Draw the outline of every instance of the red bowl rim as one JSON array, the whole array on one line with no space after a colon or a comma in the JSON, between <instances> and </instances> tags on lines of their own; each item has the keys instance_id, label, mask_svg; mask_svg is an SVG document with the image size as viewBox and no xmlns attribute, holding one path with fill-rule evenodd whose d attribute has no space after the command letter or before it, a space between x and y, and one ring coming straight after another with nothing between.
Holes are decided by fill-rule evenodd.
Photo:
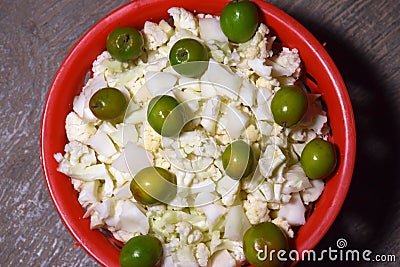
<instances>
[{"instance_id":1,"label":"red bowl rim","mask_svg":"<svg viewBox=\"0 0 400 267\"><path fill-rule=\"evenodd\" d=\"M60 94L57 90L65 78L63 73L77 67L73 64L76 54L88 45L93 34L97 35L106 28L115 27L108 24L116 25L119 18L123 18L127 9L135 9L156 4L167 6L171 2L171 6L179 6L184 7L199 4L196 0L178 0L174 1L166 0L141 0L128 3L115 10L98 22L83 35L70 51L61 65L56 74L47 96L42 115L41 134L40 139L41 153L40 157L45 181L53 203L64 224L81 247L98 262L105 266L116 266L116 256L110 252L106 255L100 255L105 249L93 244L91 235L86 233L89 228L89 220L82 218L83 214L80 210L78 217L65 200L64 201L60 195L62 189L57 187L52 177L63 176L56 171L57 164L53 156L55 151L49 139L53 138L49 131L53 129L57 113L57 105L53 103L53 99L59 99ZM356 142L355 123L350 99L344 82L335 64L324 48L311 33L293 18L278 8L266 2L259 0L252 0L263 10L265 15L270 19L280 23L284 27L291 29L310 51L316 56L316 60L321 64L322 71L326 72L338 98L338 106L336 110L340 111L344 134L342 138L343 146L340 161L340 166L334 176L340 176L341 179L332 179L327 182L328 187L330 182L335 189L329 198L332 202L319 208L330 209L325 216L306 223L314 224L312 238L304 238L301 243L295 240L294 245L299 252L312 249L323 237L335 220L345 200L350 184L355 160ZM224 6L228 0L214 1L210 8ZM88 229L81 229L83 223ZM99 237L96 241L101 241L101 237ZM72 109L72 103L70 103L70 109ZM104 247L110 247L106 243Z\"/></svg>"}]
</instances>

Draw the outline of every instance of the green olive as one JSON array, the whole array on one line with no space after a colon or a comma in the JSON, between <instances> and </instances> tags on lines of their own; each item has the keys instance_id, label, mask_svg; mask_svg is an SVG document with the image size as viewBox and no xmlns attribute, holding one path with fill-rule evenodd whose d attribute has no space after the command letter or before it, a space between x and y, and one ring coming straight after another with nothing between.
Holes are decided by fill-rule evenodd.
<instances>
[{"instance_id":1,"label":"green olive","mask_svg":"<svg viewBox=\"0 0 400 267\"><path fill-rule=\"evenodd\" d=\"M223 166L227 175L232 178L238 180L249 175L252 171L254 162L254 156L251 147L245 142L241 140L237 140L228 145L224 151L222 155L222 160Z\"/></svg>"},{"instance_id":2,"label":"green olive","mask_svg":"<svg viewBox=\"0 0 400 267\"><path fill-rule=\"evenodd\" d=\"M275 122L280 125L284 127L290 127L292 126L301 120L307 109L307 98L304 92L300 87L295 85L289 86L284 86L279 90L275 94L271 102L271 111L273 115Z\"/></svg>"},{"instance_id":3,"label":"green olive","mask_svg":"<svg viewBox=\"0 0 400 267\"><path fill-rule=\"evenodd\" d=\"M177 192L176 183L176 176L170 172L162 168L158 167L146 167L138 172L134 177L131 182L130 187L132 194L137 201L141 203L146 205L150 205L162 203L167 203L172 200L175 196Z\"/></svg>"},{"instance_id":4,"label":"green olive","mask_svg":"<svg viewBox=\"0 0 400 267\"><path fill-rule=\"evenodd\" d=\"M127 101L123 93L119 90L115 88L109 87L101 89L94 94L91 98L89 102L89 107L92 112L98 119L105 120L112 120L117 118L123 115L126 109L127 105Z\"/></svg>"},{"instance_id":5,"label":"green olive","mask_svg":"<svg viewBox=\"0 0 400 267\"><path fill-rule=\"evenodd\" d=\"M263 223L257 224L250 227L246 232L243 238L243 248L246 258L251 265L255 267L277 267L282 266L285 262L280 261L278 257L279 251L283 250L287 252L288 248L288 243L287 239L285 235L280 228L271 222L265 222Z\"/></svg>"},{"instance_id":6,"label":"green olive","mask_svg":"<svg viewBox=\"0 0 400 267\"><path fill-rule=\"evenodd\" d=\"M163 249L161 241L157 238L153 236L147 235L142 235L140 236L136 236L130 239L122 248L120 254L119 260L121 267L151 267L155 266L161 262L163 254Z\"/></svg>"},{"instance_id":7,"label":"green olive","mask_svg":"<svg viewBox=\"0 0 400 267\"><path fill-rule=\"evenodd\" d=\"M317 179L324 178L331 174L337 164L337 160L335 148L333 144L320 138L316 138L311 141L307 143L302 152L300 161L304 171L309 178L313 179Z\"/></svg>"},{"instance_id":8,"label":"green olive","mask_svg":"<svg viewBox=\"0 0 400 267\"><path fill-rule=\"evenodd\" d=\"M153 98L149 103L147 111L147 119L151 127L158 133L163 136L170 137L177 135L181 130L185 123L185 117L184 108L174 97L167 95L161 95Z\"/></svg>"},{"instance_id":9,"label":"green olive","mask_svg":"<svg viewBox=\"0 0 400 267\"><path fill-rule=\"evenodd\" d=\"M258 13L257 8L253 2L249 1L243 1L233 0L226 5L223 9L221 13L220 20L220 25L223 32L228 38L230 41L238 43L243 43L251 39L255 33L257 29L258 25Z\"/></svg>"},{"instance_id":10,"label":"green olive","mask_svg":"<svg viewBox=\"0 0 400 267\"><path fill-rule=\"evenodd\" d=\"M144 50L144 40L142 34L137 29L128 27L120 27L115 29L109 34L107 38L106 45L107 49L111 56L120 61L125 62L138 58L142 54Z\"/></svg>"},{"instance_id":11,"label":"green olive","mask_svg":"<svg viewBox=\"0 0 400 267\"><path fill-rule=\"evenodd\" d=\"M208 52L205 46L200 42L194 39L189 38L185 38L177 41L172 47L170 51L169 56L170 63L174 70L180 74L189 77L197 77L201 75L207 69L209 57L208 56Z\"/></svg>"}]
</instances>

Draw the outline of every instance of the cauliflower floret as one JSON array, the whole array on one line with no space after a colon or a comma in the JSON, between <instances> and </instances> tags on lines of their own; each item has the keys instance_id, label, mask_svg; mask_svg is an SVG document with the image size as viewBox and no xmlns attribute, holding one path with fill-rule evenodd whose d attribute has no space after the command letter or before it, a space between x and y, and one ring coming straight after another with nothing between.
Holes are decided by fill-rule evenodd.
<instances>
[{"instance_id":1,"label":"cauliflower floret","mask_svg":"<svg viewBox=\"0 0 400 267\"><path fill-rule=\"evenodd\" d=\"M293 193L289 203L284 204L280 206L280 210L278 212L278 217L282 217L281 218L286 220L290 225L298 226L300 225L304 225L305 221L305 213L306 209L303 203L299 193Z\"/></svg>"},{"instance_id":2,"label":"cauliflower floret","mask_svg":"<svg viewBox=\"0 0 400 267\"><path fill-rule=\"evenodd\" d=\"M148 21L146 21L144 27L144 31L146 39L145 45L147 49L154 50L159 47L163 45L167 42L169 38L166 32L156 23Z\"/></svg>"},{"instance_id":3,"label":"cauliflower floret","mask_svg":"<svg viewBox=\"0 0 400 267\"><path fill-rule=\"evenodd\" d=\"M118 230L116 231L112 231L114 237L118 240L125 243L129 241L132 238L138 235L140 235L140 233L133 233L122 230Z\"/></svg>"},{"instance_id":4,"label":"cauliflower floret","mask_svg":"<svg viewBox=\"0 0 400 267\"><path fill-rule=\"evenodd\" d=\"M259 88L266 88L270 90L272 90L276 87L278 87L280 86L280 82L276 79L275 78L269 79L268 79L264 77L259 77L256 81L256 86Z\"/></svg>"},{"instance_id":5,"label":"cauliflower floret","mask_svg":"<svg viewBox=\"0 0 400 267\"><path fill-rule=\"evenodd\" d=\"M143 140L144 148L149 151L154 152L155 152L160 148L161 144L161 139L162 141L161 135L160 135L147 123L144 124Z\"/></svg>"},{"instance_id":6,"label":"cauliflower floret","mask_svg":"<svg viewBox=\"0 0 400 267\"><path fill-rule=\"evenodd\" d=\"M66 119L66 123L65 127L68 140L71 141L78 141L84 143L86 143L91 136L95 134L97 130L93 123L88 122L90 123L84 122L75 112L71 112L67 115Z\"/></svg>"},{"instance_id":7,"label":"cauliflower floret","mask_svg":"<svg viewBox=\"0 0 400 267\"><path fill-rule=\"evenodd\" d=\"M150 218L151 217L161 217L164 213L166 210L166 205L162 204L158 205L153 205L148 207L146 214L146 216Z\"/></svg>"},{"instance_id":8,"label":"cauliflower floret","mask_svg":"<svg viewBox=\"0 0 400 267\"><path fill-rule=\"evenodd\" d=\"M247 140L251 142L254 142L258 140L260 136L260 132L259 131L255 126L254 124L250 124L246 129L245 134Z\"/></svg>"},{"instance_id":9,"label":"cauliflower floret","mask_svg":"<svg viewBox=\"0 0 400 267\"><path fill-rule=\"evenodd\" d=\"M294 233L291 227L287 221L279 217L278 217L273 220L272 219L272 224L273 223L279 227L285 232L288 237L292 238L294 237Z\"/></svg>"},{"instance_id":10,"label":"cauliflower floret","mask_svg":"<svg viewBox=\"0 0 400 267\"><path fill-rule=\"evenodd\" d=\"M76 166L78 165L84 167L85 167L96 164L97 159L94 150L85 145L81 143L76 141L73 141L65 145L64 151L66 152L64 156L64 159L68 161L72 166Z\"/></svg>"},{"instance_id":11,"label":"cauliflower floret","mask_svg":"<svg viewBox=\"0 0 400 267\"><path fill-rule=\"evenodd\" d=\"M97 195L98 190L99 182L95 181L86 182L86 183L77 179L72 179L76 182L80 183L80 188L77 190L81 192L80 193L78 199L79 203L81 204L83 208L85 208L91 204L97 202L98 200L98 193Z\"/></svg>"},{"instance_id":12,"label":"cauliflower floret","mask_svg":"<svg viewBox=\"0 0 400 267\"><path fill-rule=\"evenodd\" d=\"M190 222L183 221L182 222L178 222L176 225L176 229L175 230L179 235L181 244L187 244L188 242L188 237L191 232L193 228L192 224L188 223Z\"/></svg>"},{"instance_id":13,"label":"cauliflower floret","mask_svg":"<svg viewBox=\"0 0 400 267\"><path fill-rule=\"evenodd\" d=\"M213 255L212 255L209 267L233 267L237 266L237 264L235 260L231 255L226 249L215 252Z\"/></svg>"},{"instance_id":14,"label":"cauliflower floret","mask_svg":"<svg viewBox=\"0 0 400 267\"><path fill-rule=\"evenodd\" d=\"M203 108L203 115L200 123L206 131L210 134L215 134L217 120L219 113L221 105L221 97L219 96L215 96L211 98L205 103L205 104Z\"/></svg>"},{"instance_id":15,"label":"cauliflower floret","mask_svg":"<svg viewBox=\"0 0 400 267\"><path fill-rule=\"evenodd\" d=\"M269 210L267 206L267 202L265 201L259 200L255 198L252 194L248 194L246 199L243 204L245 211L245 213L251 224L257 224L263 222L265 222L269 220Z\"/></svg>"},{"instance_id":16,"label":"cauliflower floret","mask_svg":"<svg viewBox=\"0 0 400 267\"><path fill-rule=\"evenodd\" d=\"M108 68L107 63L108 61L112 59L112 57L108 51L105 51L99 55L94 62L93 61L92 68L93 76L102 75L104 75L105 70Z\"/></svg>"},{"instance_id":17,"label":"cauliflower floret","mask_svg":"<svg viewBox=\"0 0 400 267\"><path fill-rule=\"evenodd\" d=\"M199 29L201 38L207 42L208 41L218 41L222 43L226 43L228 42L228 38L226 36L223 32L220 26L219 17L212 17L202 18L198 16L199 22Z\"/></svg>"},{"instance_id":18,"label":"cauliflower floret","mask_svg":"<svg viewBox=\"0 0 400 267\"><path fill-rule=\"evenodd\" d=\"M233 245L231 249L231 254L239 265L243 265L246 261L246 258L244 254L243 247L243 243L240 241L233 241Z\"/></svg>"},{"instance_id":19,"label":"cauliflower floret","mask_svg":"<svg viewBox=\"0 0 400 267\"><path fill-rule=\"evenodd\" d=\"M272 67L270 66L264 65L265 60L260 58L253 58L255 59L251 59L247 60L247 63L250 68L254 70L256 74L267 79L271 79L271 73Z\"/></svg>"},{"instance_id":20,"label":"cauliflower floret","mask_svg":"<svg viewBox=\"0 0 400 267\"><path fill-rule=\"evenodd\" d=\"M199 242L203 239L203 235L201 231L197 229L195 229L188 235L187 242L189 244L195 244Z\"/></svg>"},{"instance_id":21,"label":"cauliflower floret","mask_svg":"<svg viewBox=\"0 0 400 267\"><path fill-rule=\"evenodd\" d=\"M227 206L232 206L234 203L237 197L240 190L240 184L238 181L231 178L227 176L223 176L217 183L217 185L216 189L218 193L221 197L222 203Z\"/></svg>"},{"instance_id":22,"label":"cauliflower floret","mask_svg":"<svg viewBox=\"0 0 400 267\"><path fill-rule=\"evenodd\" d=\"M87 142L88 145L96 151L98 160L105 163L110 164L119 156L119 153L116 148L114 144L110 138L106 133L99 131L97 131L96 134L92 135Z\"/></svg>"},{"instance_id":23,"label":"cauliflower floret","mask_svg":"<svg viewBox=\"0 0 400 267\"><path fill-rule=\"evenodd\" d=\"M286 182L284 183L282 192L285 194L290 194L290 193L302 191L303 189L311 187L311 185L308 178L304 172L303 168L302 168L300 163L296 163L288 168L287 172L284 175L285 179L286 177Z\"/></svg>"},{"instance_id":24,"label":"cauliflower floret","mask_svg":"<svg viewBox=\"0 0 400 267\"><path fill-rule=\"evenodd\" d=\"M275 145L269 145L267 147L259 161L260 173L265 177L271 177L276 170L279 169L280 166L284 165L286 158L279 147Z\"/></svg>"},{"instance_id":25,"label":"cauliflower floret","mask_svg":"<svg viewBox=\"0 0 400 267\"><path fill-rule=\"evenodd\" d=\"M300 55L299 57L298 50L294 47L291 51L289 48L283 47L282 51L281 52L275 60L275 64L276 63L285 68L289 73L286 74L286 76L292 76L296 78L298 78L301 70L300 66L301 62ZM282 75L278 75L276 76L280 76Z\"/></svg>"},{"instance_id":26,"label":"cauliflower floret","mask_svg":"<svg viewBox=\"0 0 400 267\"><path fill-rule=\"evenodd\" d=\"M173 17L174 23L175 28L178 30L182 29L190 31L193 35L198 36L198 21L194 15L183 8L173 7L169 9L168 8L168 13Z\"/></svg>"},{"instance_id":27,"label":"cauliflower floret","mask_svg":"<svg viewBox=\"0 0 400 267\"><path fill-rule=\"evenodd\" d=\"M306 205L317 200L320 196L321 195L323 190L324 190L325 183L321 180L315 179L314 180L310 180L312 187L310 187L306 189L302 192L302 195L303 201Z\"/></svg>"},{"instance_id":28,"label":"cauliflower floret","mask_svg":"<svg viewBox=\"0 0 400 267\"><path fill-rule=\"evenodd\" d=\"M159 150L155 153L154 154L154 165L165 169L169 169L171 166L171 165L170 161L166 158L163 150Z\"/></svg>"},{"instance_id":29,"label":"cauliflower floret","mask_svg":"<svg viewBox=\"0 0 400 267\"><path fill-rule=\"evenodd\" d=\"M239 45L237 50L242 59L243 58L250 59L261 58L265 59L264 58L268 57L270 53L268 53L267 48L267 44L268 44L266 36L269 32L268 28L265 24L261 23L252 39L244 43L240 44Z\"/></svg>"},{"instance_id":30,"label":"cauliflower floret","mask_svg":"<svg viewBox=\"0 0 400 267\"><path fill-rule=\"evenodd\" d=\"M203 243L199 243L196 247L195 256L199 265L200 266L202 267L207 266L208 261L210 256L210 252L207 246Z\"/></svg>"}]
</instances>

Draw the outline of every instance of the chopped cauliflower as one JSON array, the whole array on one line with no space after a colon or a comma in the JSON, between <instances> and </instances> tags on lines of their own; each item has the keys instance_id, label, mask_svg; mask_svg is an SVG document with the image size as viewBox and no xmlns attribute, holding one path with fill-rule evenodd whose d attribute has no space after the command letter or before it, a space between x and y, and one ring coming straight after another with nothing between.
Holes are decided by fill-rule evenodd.
<instances>
[{"instance_id":1,"label":"chopped cauliflower","mask_svg":"<svg viewBox=\"0 0 400 267\"><path fill-rule=\"evenodd\" d=\"M71 141L71 142L65 145L65 147L64 152L65 150L64 160L69 161L67 162L73 166L81 165L80 166L88 167L88 166L96 164L97 159L96 158L94 150L83 144L77 141Z\"/></svg>"},{"instance_id":2,"label":"chopped cauliflower","mask_svg":"<svg viewBox=\"0 0 400 267\"><path fill-rule=\"evenodd\" d=\"M247 218L248 218L251 224L257 224L263 222L265 222L269 220L269 210L267 206L267 202L265 201L259 200L255 198L252 194L248 194L246 199L243 204Z\"/></svg>"},{"instance_id":3,"label":"chopped cauliflower","mask_svg":"<svg viewBox=\"0 0 400 267\"><path fill-rule=\"evenodd\" d=\"M268 61L272 66L272 70L273 76L279 77L280 76L292 76L297 79L299 77L301 69L300 64L301 64L301 60L297 49L293 48L291 51L288 47L283 47L281 52L279 53L277 57L276 57L270 61Z\"/></svg>"},{"instance_id":4,"label":"chopped cauliflower","mask_svg":"<svg viewBox=\"0 0 400 267\"><path fill-rule=\"evenodd\" d=\"M91 136L95 134L97 130L93 123L88 122L84 122L75 112L72 112L67 115L66 120L66 125L65 125L67 137L70 142L73 141L78 141L84 143L86 143Z\"/></svg>"},{"instance_id":5,"label":"chopped cauliflower","mask_svg":"<svg viewBox=\"0 0 400 267\"><path fill-rule=\"evenodd\" d=\"M269 53L267 51L267 40L266 36L269 32L268 28L265 24L261 23L260 24L254 36L248 41L244 43L239 44L238 49L239 55L243 58L249 59L262 58L262 59L268 57Z\"/></svg>"},{"instance_id":6,"label":"chopped cauliflower","mask_svg":"<svg viewBox=\"0 0 400 267\"><path fill-rule=\"evenodd\" d=\"M144 124L143 140L143 144L145 149L152 152L156 152L160 146L161 144L161 135L160 135L147 123Z\"/></svg>"},{"instance_id":7,"label":"chopped cauliflower","mask_svg":"<svg viewBox=\"0 0 400 267\"><path fill-rule=\"evenodd\" d=\"M168 32L169 34L172 30L172 29L168 24L168 28L164 27L164 28L153 22L147 21L146 21L144 25L144 29L143 31L146 37L146 41L145 44L146 48L150 50L154 50L163 45L166 44L169 39ZM164 24L165 21L161 21L160 24Z\"/></svg>"},{"instance_id":8,"label":"chopped cauliflower","mask_svg":"<svg viewBox=\"0 0 400 267\"><path fill-rule=\"evenodd\" d=\"M197 36L199 31L198 26L198 21L192 13L182 8L175 7L171 7L173 8L168 9L168 13L172 16L174 21L174 25L177 30L181 30L182 29L190 31L193 35Z\"/></svg>"},{"instance_id":9,"label":"chopped cauliflower","mask_svg":"<svg viewBox=\"0 0 400 267\"><path fill-rule=\"evenodd\" d=\"M293 238L294 236L294 232L291 228L290 224L285 220L279 217L278 217L274 219L273 218L272 223L273 223L278 226L285 232L288 237Z\"/></svg>"},{"instance_id":10,"label":"chopped cauliflower","mask_svg":"<svg viewBox=\"0 0 400 267\"><path fill-rule=\"evenodd\" d=\"M196 251L195 255L199 266L203 267L207 266L209 260L210 254L209 248L208 248L206 244L202 243L199 243L196 247Z\"/></svg>"},{"instance_id":11,"label":"chopped cauliflower","mask_svg":"<svg viewBox=\"0 0 400 267\"><path fill-rule=\"evenodd\" d=\"M308 188L305 189L302 193L302 197L305 204L307 205L317 200L320 196L325 186L325 184L322 180L314 179L315 180L310 180L310 182L312 186Z\"/></svg>"},{"instance_id":12,"label":"chopped cauliflower","mask_svg":"<svg viewBox=\"0 0 400 267\"><path fill-rule=\"evenodd\" d=\"M59 171L71 177L71 182L78 193L78 202L86 209L85 218L90 217L90 228L106 228L118 240L125 243L134 236L150 234L162 240L164 258L161 266L199 266L234 267L246 264L242 241L245 233L252 225L269 221L277 225L292 239L295 235L293 226L303 225L306 219L305 214L310 205L320 197L325 185L324 181L309 179L304 172L299 161L304 146L315 137L325 138L329 131L328 118L320 100L320 95L307 93L308 105L307 112L296 126L282 129L274 120L270 107L274 93L284 86L294 84L299 77L302 67L299 51L295 48L284 47L278 52L272 49L276 37L271 34L267 25L261 23L253 37L245 43L232 44L223 33L219 24L219 17L207 14L195 15L181 7L172 7L167 10L173 21L145 22L142 32L145 42L144 55L131 62L121 62L115 59L106 51L102 52L92 64L92 74L73 103L73 110L66 116L65 127L68 142L65 146L64 154L58 153L54 155ZM129 187L137 172L151 166L157 166L174 174L176 186L176 196L168 203L146 205L136 200ZM147 121L147 110L150 99L159 94L166 94L174 97L182 104L185 123L179 136L167 137L159 135ZM185 77L173 70L168 57L172 44L183 38L193 38L204 44L209 53L208 67L200 77ZM89 108L89 100L94 93L106 86L117 87L130 101L123 118L113 121L103 121L96 118ZM238 138L246 141L252 148L256 163L252 174L238 181L226 175L222 155L228 145Z\"/></svg>"}]
</instances>

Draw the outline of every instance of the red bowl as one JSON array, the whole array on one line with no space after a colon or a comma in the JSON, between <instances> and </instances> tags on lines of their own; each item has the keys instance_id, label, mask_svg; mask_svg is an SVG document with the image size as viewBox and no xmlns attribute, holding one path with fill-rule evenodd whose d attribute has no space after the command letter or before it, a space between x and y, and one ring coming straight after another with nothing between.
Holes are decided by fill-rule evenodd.
<instances>
[{"instance_id":1,"label":"red bowl","mask_svg":"<svg viewBox=\"0 0 400 267\"><path fill-rule=\"evenodd\" d=\"M141 29L147 20L156 21L168 18L167 10L173 6L182 7L197 13L207 13L218 15L229 0L208 1L186 0L143 0L131 2L114 11L94 25L74 46L60 67L49 90L43 113L41 132L41 159L44 176L50 195L63 222L81 247L103 266L119 266L119 250L107 236L98 230L89 230L90 220L82 218L85 212L78 201L78 195L71 184L69 178L57 171L58 164L53 157L54 153L62 152L67 141L64 127L66 115L72 110L73 98L81 91L86 75L91 68L91 64L100 53L105 50L106 39L109 32L119 26L131 26ZM306 29L290 16L272 5L260 0L251 0L257 4L262 12L264 22L277 33L279 39L288 47L298 49L307 73L305 82L312 91L321 94L328 110L329 122L332 129L331 139L337 146L339 153L339 165L332 178L327 182L325 190L316 204L312 214L308 219L305 225L300 228L294 240L292 248L300 252L312 249L322 238L331 226L339 212L346 196L351 180L355 157L355 126L351 103L344 82L334 63L320 43Z\"/></svg>"}]
</instances>

